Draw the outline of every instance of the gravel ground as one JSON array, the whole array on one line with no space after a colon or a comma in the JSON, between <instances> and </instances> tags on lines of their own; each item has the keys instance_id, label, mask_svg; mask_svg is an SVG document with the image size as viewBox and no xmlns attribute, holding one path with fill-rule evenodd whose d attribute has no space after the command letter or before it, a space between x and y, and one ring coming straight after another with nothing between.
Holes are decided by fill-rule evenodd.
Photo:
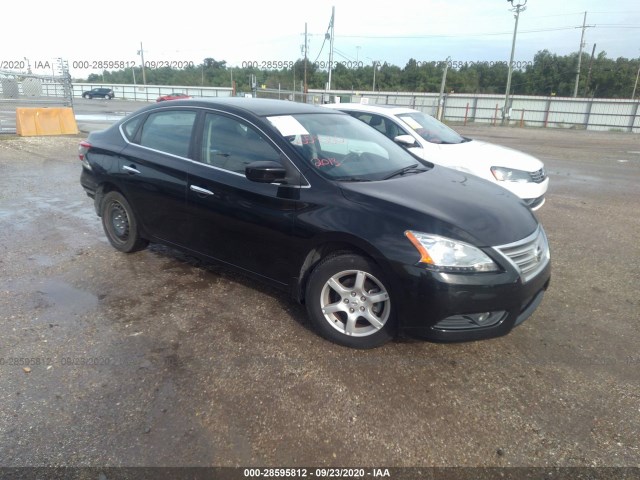
<instances>
[{"instance_id":1,"label":"gravel ground","mask_svg":"<svg viewBox=\"0 0 640 480\"><path fill-rule=\"evenodd\" d=\"M640 355L638 345L640 246L640 135L490 127L459 127L463 134L521 149L544 160L552 179L546 204L538 213L551 240L553 268L551 288L535 315L505 338L450 345L403 339L372 351L354 351L325 342L310 330L303 308L282 294L246 278L157 245L132 255L121 255L108 245L91 202L79 185L80 166L76 153L79 137L34 138L0 137L0 454L0 466L54 465L75 466L588 466L640 466Z\"/></svg>"}]
</instances>

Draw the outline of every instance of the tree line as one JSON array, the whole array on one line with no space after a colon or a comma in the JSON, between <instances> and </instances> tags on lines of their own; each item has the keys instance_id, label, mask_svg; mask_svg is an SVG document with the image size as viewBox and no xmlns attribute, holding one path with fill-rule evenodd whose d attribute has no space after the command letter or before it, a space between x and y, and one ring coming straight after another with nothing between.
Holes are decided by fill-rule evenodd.
<instances>
[{"instance_id":1,"label":"tree line","mask_svg":"<svg viewBox=\"0 0 640 480\"><path fill-rule=\"evenodd\" d=\"M213 58L205 58L201 64L188 66L180 69L165 67L145 70L146 84L163 85L229 87L235 86L236 92L251 92L253 75L258 88L264 88L302 91L305 61L300 59L280 69L261 69L253 67L229 67L224 60L218 61ZM383 63L347 68L346 63L337 63L332 70L332 89L362 91L424 92L439 92L445 66L445 62L419 62L411 58L404 67ZM533 61L515 67L512 77L512 95L573 96L579 54L557 55L543 49L535 55ZM630 98L634 89L640 60L623 58L609 59L604 51L593 58L589 54L583 53L578 95L585 97L610 98ZM447 67L446 93L504 94L508 70L508 62L450 62ZM125 84L140 83L142 76L141 67L90 74L85 81L92 83ZM324 89L327 81L327 70L307 61L307 88L312 89Z\"/></svg>"}]
</instances>

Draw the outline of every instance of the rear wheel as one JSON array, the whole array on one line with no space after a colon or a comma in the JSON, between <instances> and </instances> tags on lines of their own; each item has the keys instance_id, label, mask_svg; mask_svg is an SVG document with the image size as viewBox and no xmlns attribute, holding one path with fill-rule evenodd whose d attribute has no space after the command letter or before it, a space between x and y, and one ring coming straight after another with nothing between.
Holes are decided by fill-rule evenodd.
<instances>
[{"instance_id":1,"label":"rear wheel","mask_svg":"<svg viewBox=\"0 0 640 480\"><path fill-rule=\"evenodd\" d=\"M118 250L125 253L130 253L143 249L148 245L148 241L140 237L139 227L138 222L129 203L123 195L116 191L111 191L105 195L102 204L102 220L103 228L108 239L112 246Z\"/></svg>"},{"instance_id":2,"label":"rear wheel","mask_svg":"<svg viewBox=\"0 0 640 480\"><path fill-rule=\"evenodd\" d=\"M315 327L322 336L336 343L354 348L372 348L382 345L394 337L394 317L391 308L391 300L386 280L382 272L377 265L367 258L354 254L346 253L326 258L320 262L310 275L305 297L308 314Z\"/></svg>"},{"instance_id":3,"label":"rear wheel","mask_svg":"<svg viewBox=\"0 0 640 480\"><path fill-rule=\"evenodd\" d=\"M90 99L93 97L89 94L85 94L82 96L86 99Z\"/></svg>"}]
</instances>

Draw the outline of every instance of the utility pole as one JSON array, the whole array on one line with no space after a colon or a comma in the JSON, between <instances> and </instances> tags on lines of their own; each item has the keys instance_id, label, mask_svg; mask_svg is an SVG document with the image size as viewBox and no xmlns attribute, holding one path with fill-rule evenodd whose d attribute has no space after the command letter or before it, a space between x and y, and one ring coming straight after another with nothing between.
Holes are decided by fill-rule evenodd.
<instances>
[{"instance_id":1,"label":"utility pole","mask_svg":"<svg viewBox=\"0 0 640 480\"><path fill-rule=\"evenodd\" d=\"M328 77L327 90L331 90L331 82L333 62L333 56L334 34L335 10L335 5L332 8L332 13L330 25L330 40L329 63L329 70Z\"/></svg>"},{"instance_id":2,"label":"utility pole","mask_svg":"<svg viewBox=\"0 0 640 480\"><path fill-rule=\"evenodd\" d=\"M233 79L233 68L230 68L230 79L232 91L232 96L236 97L236 88L235 83Z\"/></svg>"},{"instance_id":3,"label":"utility pole","mask_svg":"<svg viewBox=\"0 0 640 480\"><path fill-rule=\"evenodd\" d=\"M144 54L142 42L140 42L140 49L137 53L141 56L141 64L143 80L143 85L146 85L146 76L145 69Z\"/></svg>"},{"instance_id":4,"label":"utility pole","mask_svg":"<svg viewBox=\"0 0 640 480\"><path fill-rule=\"evenodd\" d=\"M640 76L640 66L639 66L637 75L636 76L634 87L631 99L635 99L636 91L638 84L638 83Z\"/></svg>"},{"instance_id":5,"label":"utility pole","mask_svg":"<svg viewBox=\"0 0 640 480\"><path fill-rule=\"evenodd\" d=\"M303 88L305 96L304 99L304 103L308 102L307 101L308 86L307 81L307 63L308 45L307 22L305 22L305 32L304 55L304 86Z\"/></svg>"},{"instance_id":6,"label":"utility pole","mask_svg":"<svg viewBox=\"0 0 640 480\"><path fill-rule=\"evenodd\" d=\"M584 95L582 96L587 97L588 93L588 89L590 84L592 68L595 53L596 47L596 46L595 42L592 49L592 53L590 59L588 70L587 78L584 90Z\"/></svg>"},{"instance_id":7,"label":"utility pole","mask_svg":"<svg viewBox=\"0 0 640 480\"><path fill-rule=\"evenodd\" d=\"M513 67L516 38L520 12L524 11L526 7L527 0L526 0L521 4L513 5L513 0L506 0L513 6L512 11L515 11L515 23L512 44L508 73L507 83L505 95L505 102L502 113L502 125L508 124L509 118L509 100Z\"/></svg>"},{"instance_id":8,"label":"utility pole","mask_svg":"<svg viewBox=\"0 0 640 480\"><path fill-rule=\"evenodd\" d=\"M449 55L445 61L445 65L442 78L441 83L438 102L437 115L436 115L438 120L442 120L442 118L444 107L444 92L448 67L451 58Z\"/></svg>"},{"instance_id":9,"label":"utility pole","mask_svg":"<svg viewBox=\"0 0 640 480\"><path fill-rule=\"evenodd\" d=\"M376 76L377 64L378 62L374 60L373 63L373 79L372 92L376 92L375 91Z\"/></svg>"},{"instance_id":10,"label":"utility pole","mask_svg":"<svg viewBox=\"0 0 640 480\"><path fill-rule=\"evenodd\" d=\"M580 44L579 49L578 59L575 84L573 96L574 98L577 97L579 82L581 66L582 56L582 52L584 45L584 37L586 26L587 13L585 10L584 15L582 29Z\"/></svg>"}]
</instances>

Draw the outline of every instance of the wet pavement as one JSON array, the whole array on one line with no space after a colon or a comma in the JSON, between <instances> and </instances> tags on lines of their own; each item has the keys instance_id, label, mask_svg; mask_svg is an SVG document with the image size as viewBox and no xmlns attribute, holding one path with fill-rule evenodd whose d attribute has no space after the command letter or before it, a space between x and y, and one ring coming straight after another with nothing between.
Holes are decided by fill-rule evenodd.
<instances>
[{"instance_id":1,"label":"wet pavement","mask_svg":"<svg viewBox=\"0 0 640 480\"><path fill-rule=\"evenodd\" d=\"M405 339L372 351L354 351L328 343L311 332L303 308L276 291L231 272L156 245L132 255L119 254L107 243L92 204L79 185L78 137L38 138L0 137L0 421L0 465L141 466L640 466L640 356L638 352L640 261L640 136L630 134L467 127L458 129L464 134L518 148L544 159L552 180L546 205L538 213L551 241L553 268L551 288L534 316L504 338L461 344L441 344Z\"/></svg>"}]
</instances>

